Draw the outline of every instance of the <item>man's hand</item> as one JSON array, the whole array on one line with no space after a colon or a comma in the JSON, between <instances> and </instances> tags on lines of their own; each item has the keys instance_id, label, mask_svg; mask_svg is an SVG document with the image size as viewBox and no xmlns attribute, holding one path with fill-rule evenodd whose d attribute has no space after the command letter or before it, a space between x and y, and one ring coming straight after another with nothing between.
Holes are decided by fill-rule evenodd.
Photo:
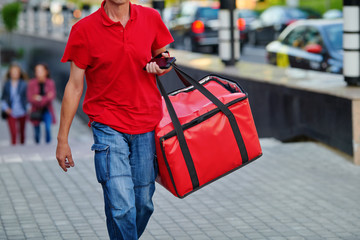
<instances>
[{"instance_id":1,"label":"man's hand","mask_svg":"<svg viewBox=\"0 0 360 240\"><path fill-rule=\"evenodd\" d=\"M146 68L147 72L153 74L159 75L159 76L163 75L168 72L173 68L171 67L168 69L160 69L160 67L154 62L150 62L152 63L147 63ZM167 53L162 53L162 57L164 57L166 58L171 56Z\"/></svg>"},{"instance_id":2,"label":"man's hand","mask_svg":"<svg viewBox=\"0 0 360 240\"><path fill-rule=\"evenodd\" d=\"M7 115L11 115L12 111L12 110L13 109L9 108L5 111Z\"/></svg>"},{"instance_id":3,"label":"man's hand","mask_svg":"<svg viewBox=\"0 0 360 240\"><path fill-rule=\"evenodd\" d=\"M74 167L74 161L73 161L70 147L68 143L61 143L59 140L58 142L56 152L56 157L58 161L59 166L66 172L67 172L67 168Z\"/></svg>"}]
</instances>

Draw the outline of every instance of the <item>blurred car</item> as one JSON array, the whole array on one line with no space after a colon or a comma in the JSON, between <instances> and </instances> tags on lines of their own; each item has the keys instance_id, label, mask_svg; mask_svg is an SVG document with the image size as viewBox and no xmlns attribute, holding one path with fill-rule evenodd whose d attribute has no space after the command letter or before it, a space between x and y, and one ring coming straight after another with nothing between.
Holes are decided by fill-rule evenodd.
<instances>
[{"instance_id":1,"label":"blurred car","mask_svg":"<svg viewBox=\"0 0 360 240\"><path fill-rule=\"evenodd\" d=\"M318 19L316 20L301 20L294 23L287 27L281 34L278 40L272 42L266 46L267 56L268 63L283 67L291 67L315 70L341 74L343 70L343 52L342 48L343 34L343 24L342 20L328 20Z\"/></svg>"},{"instance_id":2,"label":"blurred car","mask_svg":"<svg viewBox=\"0 0 360 240\"><path fill-rule=\"evenodd\" d=\"M250 26L250 24L254 21L258 19L259 15L256 11L248 9L239 9L238 12L238 18L240 22L239 21L238 25L240 29L240 40L242 44L241 46L243 46L244 43L248 42L248 34Z\"/></svg>"},{"instance_id":3,"label":"blurred car","mask_svg":"<svg viewBox=\"0 0 360 240\"><path fill-rule=\"evenodd\" d=\"M335 9L331 9L327 11L323 14L323 18L326 19L334 19L343 18L343 12L341 10Z\"/></svg>"},{"instance_id":4,"label":"blurred car","mask_svg":"<svg viewBox=\"0 0 360 240\"><path fill-rule=\"evenodd\" d=\"M267 9L260 15L259 19L251 23L248 35L249 35L249 42L253 45L266 44L272 41L277 38L277 37L285 27L294 22L301 19L306 19L309 15L305 12L299 9L285 6L274 6Z\"/></svg>"},{"instance_id":5,"label":"blurred car","mask_svg":"<svg viewBox=\"0 0 360 240\"><path fill-rule=\"evenodd\" d=\"M174 20L170 25L169 29L175 41L172 45L172 47L177 48L183 48L189 51L198 51L205 47L211 48L214 50L216 50L218 46L218 32L219 28L218 13L219 12L218 5L214 5L214 3L200 2L194 2L183 2L180 8L180 12L179 17Z\"/></svg>"},{"instance_id":6,"label":"blurred car","mask_svg":"<svg viewBox=\"0 0 360 240\"><path fill-rule=\"evenodd\" d=\"M219 12L219 2L183 2L180 8L180 14L176 19L168 24L169 29L175 41L171 45L171 47L183 49L195 52L217 52L219 43L218 34L220 27L220 23L218 18ZM237 25L240 37L240 47L243 47L243 42L247 37L241 37L246 28L246 22L251 22L256 15L250 10L240 10L240 14L238 15L244 18L238 18Z\"/></svg>"}]
</instances>

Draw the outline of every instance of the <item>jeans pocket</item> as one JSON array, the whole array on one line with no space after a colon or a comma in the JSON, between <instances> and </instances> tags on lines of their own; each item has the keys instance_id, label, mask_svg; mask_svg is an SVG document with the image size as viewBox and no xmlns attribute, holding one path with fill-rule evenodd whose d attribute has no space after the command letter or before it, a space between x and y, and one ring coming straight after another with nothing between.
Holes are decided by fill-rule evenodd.
<instances>
[{"instance_id":1,"label":"jeans pocket","mask_svg":"<svg viewBox=\"0 0 360 240\"><path fill-rule=\"evenodd\" d=\"M104 183L109 180L109 176L110 154L110 150L108 145L104 144L94 144L91 148L92 151L95 151L94 163L95 163L96 176L99 183Z\"/></svg>"}]
</instances>

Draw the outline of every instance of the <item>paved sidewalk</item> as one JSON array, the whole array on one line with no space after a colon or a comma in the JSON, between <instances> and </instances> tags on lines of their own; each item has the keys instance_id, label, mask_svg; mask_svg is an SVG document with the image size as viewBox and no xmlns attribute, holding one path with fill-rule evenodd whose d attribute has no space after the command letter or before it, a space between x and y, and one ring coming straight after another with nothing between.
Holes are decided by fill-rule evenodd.
<instances>
[{"instance_id":1,"label":"paved sidewalk","mask_svg":"<svg viewBox=\"0 0 360 240\"><path fill-rule=\"evenodd\" d=\"M284 144L272 139L261 139L264 156L255 162L227 176L182 200L175 198L158 184L154 199L155 212L141 240L161 239L216 239L220 240L229 239L271 239L275 240L288 239L347 239L360 239L360 168L352 164L344 157L320 144L309 142ZM9 147L7 123L0 121L0 239L108 239L106 229L101 188L95 178L91 149L92 139L91 130L82 122L76 119L69 135L76 166L67 173L62 172L55 159L55 141L48 145L34 145L32 138L32 125L27 125L27 142L25 146ZM53 140L57 134L57 126L53 126ZM58 102L55 109L59 110Z\"/></svg>"}]
</instances>

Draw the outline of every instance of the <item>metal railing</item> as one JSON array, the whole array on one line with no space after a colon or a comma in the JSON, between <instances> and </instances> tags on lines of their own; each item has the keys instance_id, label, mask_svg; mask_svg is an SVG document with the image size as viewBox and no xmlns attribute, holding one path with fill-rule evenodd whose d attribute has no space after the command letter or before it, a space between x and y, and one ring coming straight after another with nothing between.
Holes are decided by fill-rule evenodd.
<instances>
[{"instance_id":1,"label":"metal railing","mask_svg":"<svg viewBox=\"0 0 360 240\"><path fill-rule=\"evenodd\" d=\"M89 15L89 11L85 10L81 11L77 9L70 9L65 6L62 7L61 11L55 12L50 11L50 8L41 8L37 6L27 7L21 12L18 22L18 27L17 31L21 33L25 33L30 34L52 38L63 39L69 35L72 25L85 16Z\"/></svg>"}]
</instances>

